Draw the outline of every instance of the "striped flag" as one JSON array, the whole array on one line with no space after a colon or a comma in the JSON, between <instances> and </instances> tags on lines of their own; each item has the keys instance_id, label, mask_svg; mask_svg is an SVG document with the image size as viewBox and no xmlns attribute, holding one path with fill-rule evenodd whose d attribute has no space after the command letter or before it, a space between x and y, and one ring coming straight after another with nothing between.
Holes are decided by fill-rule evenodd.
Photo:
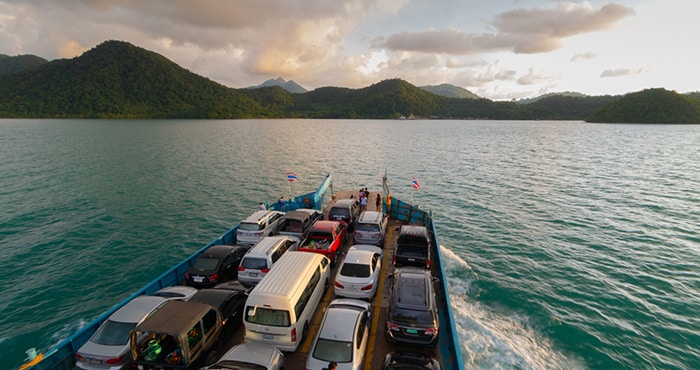
<instances>
[{"instance_id":1,"label":"striped flag","mask_svg":"<svg viewBox=\"0 0 700 370\"><path fill-rule=\"evenodd\" d=\"M420 188L420 184L419 184L417 179L414 177L413 176L411 183L412 181L412 185L414 189L419 190Z\"/></svg>"},{"instance_id":2,"label":"striped flag","mask_svg":"<svg viewBox=\"0 0 700 370\"><path fill-rule=\"evenodd\" d=\"M290 182L296 182L298 179L297 174L289 172L287 172L287 180Z\"/></svg>"}]
</instances>

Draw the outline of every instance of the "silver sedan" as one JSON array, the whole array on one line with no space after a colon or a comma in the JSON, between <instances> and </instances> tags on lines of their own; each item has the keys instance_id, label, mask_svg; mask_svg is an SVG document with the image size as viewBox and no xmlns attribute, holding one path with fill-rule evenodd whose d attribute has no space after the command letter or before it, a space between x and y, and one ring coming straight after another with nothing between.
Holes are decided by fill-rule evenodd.
<instances>
[{"instance_id":1,"label":"silver sedan","mask_svg":"<svg viewBox=\"0 0 700 370\"><path fill-rule=\"evenodd\" d=\"M383 250L376 245L353 245L348 251L342 263L339 267L334 284L334 291L336 296L359 299L365 299L369 300L376 294L378 282L381 270L381 265Z\"/></svg>"}]
</instances>

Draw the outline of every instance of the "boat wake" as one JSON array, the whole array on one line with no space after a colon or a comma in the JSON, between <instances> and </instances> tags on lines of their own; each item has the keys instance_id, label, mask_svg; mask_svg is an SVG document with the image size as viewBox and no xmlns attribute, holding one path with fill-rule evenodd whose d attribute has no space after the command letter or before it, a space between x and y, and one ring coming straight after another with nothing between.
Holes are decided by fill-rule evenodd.
<instances>
[{"instance_id":1,"label":"boat wake","mask_svg":"<svg viewBox=\"0 0 700 370\"><path fill-rule=\"evenodd\" d=\"M443 264L448 280L450 298L465 368L486 369L546 369L557 368L580 369L586 368L583 361L568 356L556 349L548 338L534 328L528 317L521 314L510 312L501 312L496 308L486 306L478 302L477 275L466 262L448 248L441 246L441 252L444 259Z\"/></svg>"}]
</instances>

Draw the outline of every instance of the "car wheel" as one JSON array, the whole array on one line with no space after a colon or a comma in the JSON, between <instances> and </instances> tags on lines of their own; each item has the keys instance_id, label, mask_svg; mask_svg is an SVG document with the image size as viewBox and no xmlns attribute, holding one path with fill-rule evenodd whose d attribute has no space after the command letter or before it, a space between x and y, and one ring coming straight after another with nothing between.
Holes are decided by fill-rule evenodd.
<instances>
[{"instance_id":1,"label":"car wheel","mask_svg":"<svg viewBox=\"0 0 700 370\"><path fill-rule=\"evenodd\" d=\"M208 354L205 361L205 366L208 366L214 364L218 359L218 352L215 350L211 350Z\"/></svg>"}]
</instances>

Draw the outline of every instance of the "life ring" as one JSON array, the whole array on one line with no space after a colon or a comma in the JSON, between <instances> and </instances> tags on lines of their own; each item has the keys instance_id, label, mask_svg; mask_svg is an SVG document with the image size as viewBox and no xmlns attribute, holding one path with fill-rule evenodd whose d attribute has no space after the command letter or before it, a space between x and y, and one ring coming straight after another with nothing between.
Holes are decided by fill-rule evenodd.
<instances>
[{"instance_id":1,"label":"life ring","mask_svg":"<svg viewBox=\"0 0 700 370\"><path fill-rule=\"evenodd\" d=\"M23 364L19 367L19 370L24 370L29 368L37 364L43 359L44 355L42 353L38 353L35 358L30 361Z\"/></svg>"}]
</instances>

